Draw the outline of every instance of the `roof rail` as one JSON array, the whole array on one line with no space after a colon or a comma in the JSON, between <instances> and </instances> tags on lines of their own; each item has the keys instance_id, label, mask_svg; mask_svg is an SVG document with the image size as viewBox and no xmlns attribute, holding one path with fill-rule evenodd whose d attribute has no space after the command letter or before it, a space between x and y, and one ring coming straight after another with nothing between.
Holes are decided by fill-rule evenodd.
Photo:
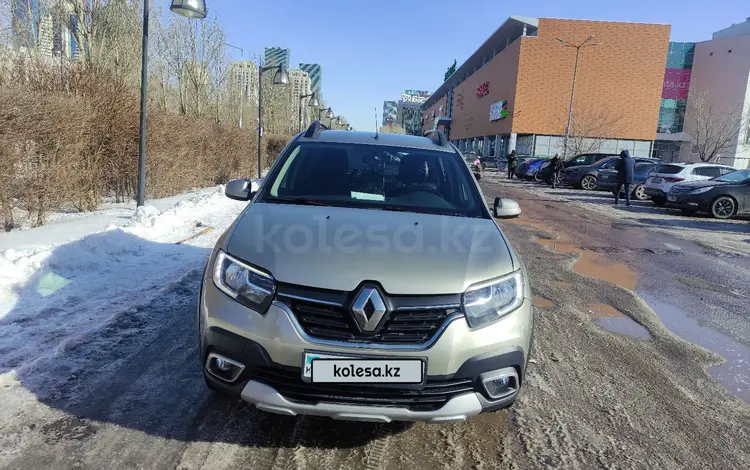
<instances>
[{"instance_id":1,"label":"roof rail","mask_svg":"<svg viewBox=\"0 0 750 470\"><path fill-rule=\"evenodd\" d=\"M328 130L330 129L320 121L315 119L304 133L304 137L309 138L317 138L322 130Z\"/></svg>"},{"instance_id":2,"label":"roof rail","mask_svg":"<svg viewBox=\"0 0 750 470\"><path fill-rule=\"evenodd\" d=\"M424 132L423 136L431 139L435 144L439 146L444 147L448 146L448 141L444 133L436 129L432 129Z\"/></svg>"}]
</instances>

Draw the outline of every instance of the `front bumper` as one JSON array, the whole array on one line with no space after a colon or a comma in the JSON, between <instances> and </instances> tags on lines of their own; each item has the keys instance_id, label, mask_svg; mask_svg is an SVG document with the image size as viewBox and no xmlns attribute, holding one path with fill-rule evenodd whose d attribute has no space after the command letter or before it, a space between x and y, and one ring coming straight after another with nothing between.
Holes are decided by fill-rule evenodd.
<instances>
[{"instance_id":1,"label":"front bumper","mask_svg":"<svg viewBox=\"0 0 750 470\"><path fill-rule=\"evenodd\" d=\"M336 419L374 421L419 421L436 422L462 420L482 412L503 408L513 403L522 384L532 339L533 321L533 306L528 298L519 309L489 326L475 331L470 330L464 318L460 317L447 324L438 337L424 347L350 345L332 344L309 337L304 333L287 306L276 300L266 314L261 315L236 302L217 289L210 278L204 281L199 304L199 322L202 359L206 381L216 388L254 404L261 410L289 415L304 414L326 416ZM301 368L305 351L370 357L421 358L427 362L425 384L418 386L358 386L347 385L325 386L302 381ZM487 395L480 378L510 368L517 374L518 385L512 395L494 401ZM241 374L232 382L221 380L206 370L208 355L213 352L245 364Z\"/></svg>"},{"instance_id":2,"label":"front bumper","mask_svg":"<svg viewBox=\"0 0 750 470\"><path fill-rule=\"evenodd\" d=\"M673 205L681 209L704 212L709 212L709 201L704 199L699 196L687 195L677 196L677 201L670 203Z\"/></svg>"}]
</instances>

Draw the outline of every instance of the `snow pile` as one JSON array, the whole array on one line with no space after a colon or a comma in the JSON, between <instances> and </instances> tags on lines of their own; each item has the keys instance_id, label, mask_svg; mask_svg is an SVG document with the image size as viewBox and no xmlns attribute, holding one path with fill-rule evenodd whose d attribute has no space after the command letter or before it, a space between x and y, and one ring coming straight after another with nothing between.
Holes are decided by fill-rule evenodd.
<instances>
[{"instance_id":1,"label":"snow pile","mask_svg":"<svg viewBox=\"0 0 750 470\"><path fill-rule=\"evenodd\" d=\"M31 230L35 246L19 249L11 246L0 253L0 375L26 367L42 357L53 357L75 338L74 345L84 341L88 332L98 330L120 316L132 315L139 306L147 305L191 271L201 270L215 241L247 204L231 200L223 196L223 186L172 198L168 206L162 201L151 201L151 205L132 210L126 218L119 208L116 217L102 217L101 213L90 214L97 228L72 241L61 237L83 230L77 225L88 223L86 218ZM0 235L0 247L9 245L5 237L17 242L19 231ZM183 244L175 243L199 233L205 225L215 228ZM184 295L198 295L186 290Z\"/></svg>"}]
</instances>

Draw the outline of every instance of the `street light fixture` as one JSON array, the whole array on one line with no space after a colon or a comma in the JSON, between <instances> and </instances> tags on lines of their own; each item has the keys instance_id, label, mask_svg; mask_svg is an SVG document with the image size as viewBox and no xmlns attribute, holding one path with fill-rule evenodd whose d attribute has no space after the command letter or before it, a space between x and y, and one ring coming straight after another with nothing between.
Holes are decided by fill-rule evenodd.
<instances>
[{"instance_id":1,"label":"street light fixture","mask_svg":"<svg viewBox=\"0 0 750 470\"><path fill-rule=\"evenodd\" d=\"M578 45L572 44L560 38L554 38L558 41L562 43L564 47L571 47L576 48L576 56L575 61L571 95L569 107L569 114L565 132L564 146L563 151L563 160L567 155L567 145L569 138L575 90L578 62L580 49L584 47L590 47L602 45L602 42L589 44L588 42L595 38L593 35L589 35L585 41Z\"/></svg>"},{"instance_id":2,"label":"street light fixture","mask_svg":"<svg viewBox=\"0 0 750 470\"><path fill-rule=\"evenodd\" d=\"M136 199L137 206L143 206L145 201L146 165L146 114L148 75L147 69L148 55L148 33L149 25L150 5L150 1L143 1L143 8L141 78L140 109L139 136L138 171L138 185ZM171 11L181 16L192 19L204 19L207 14L206 5L204 0L173 0L170 7Z\"/></svg>"},{"instance_id":3,"label":"street light fixture","mask_svg":"<svg viewBox=\"0 0 750 470\"><path fill-rule=\"evenodd\" d=\"M325 117L329 119L332 119L334 116L331 106L326 109L321 109L317 112L319 112L318 117L319 121L321 118L321 113L326 112Z\"/></svg>"},{"instance_id":4,"label":"street light fixture","mask_svg":"<svg viewBox=\"0 0 750 470\"><path fill-rule=\"evenodd\" d=\"M207 15L206 5L204 0L172 0L170 8L171 11L187 18L194 19L204 19Z\"/></svg>"},{"instance_id":5,"label":"street light fixture","mask_svg":"<svg viewBox=\"0 0 750 470\"><path fill-rule=\"evenodd\" d=\"M263 132L262 125L262 77L264 72L272 70L276 70L272 83L275 85L284 85L289 84L289 76L285 66L283 63L279 65L263 67L259 65L259 71L258 75L259 79L258 118L258 178L262 178L262 136Z\"/></svg>"},{"instance_id":6,"label":"street light fixture","mask_svg":"<svg viewBox=\"0 0 750 470\"><path fill-rule=\"evenodd\" d=\"M319 101L315 92L312 93L308 94L300 95L299 102L299 132L301 132L303 124L302 123L302 101L306 98L312 98L308 102L307 107L320 107Z\"/></svg>"}]
</instances>

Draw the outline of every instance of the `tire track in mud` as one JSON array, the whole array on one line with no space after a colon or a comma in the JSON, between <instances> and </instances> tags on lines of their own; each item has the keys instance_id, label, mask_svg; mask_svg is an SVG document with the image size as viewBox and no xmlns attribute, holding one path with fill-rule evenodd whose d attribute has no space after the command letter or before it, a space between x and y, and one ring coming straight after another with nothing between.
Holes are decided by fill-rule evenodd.
<instances>
[{"instance_id":1,"label":"tire track in mud","mask_svg":"<svg viewBox=\"0 0 750 470\"><path fill-rule=\"evenodd\" d=\"M373 438L370 442L364 449L365 469L368 470L382 470L384 467L385 459L387 455L391 434L385 426L381 424L376 425L376 426Z\"/></svg>"},{"instance_id":2,"label":"tire track in mud","mask_svg":"<svg viewBox=\"0 0 750 470\"><path fill-rule=\"evenodd\" d=\"M298 416L286 446L278 447L275 459L270 470L304 470L306 467L305 463L304 448L300 443L307 435L311 427L311 418L304 416Z\"/></svg>"}]
</instances>

